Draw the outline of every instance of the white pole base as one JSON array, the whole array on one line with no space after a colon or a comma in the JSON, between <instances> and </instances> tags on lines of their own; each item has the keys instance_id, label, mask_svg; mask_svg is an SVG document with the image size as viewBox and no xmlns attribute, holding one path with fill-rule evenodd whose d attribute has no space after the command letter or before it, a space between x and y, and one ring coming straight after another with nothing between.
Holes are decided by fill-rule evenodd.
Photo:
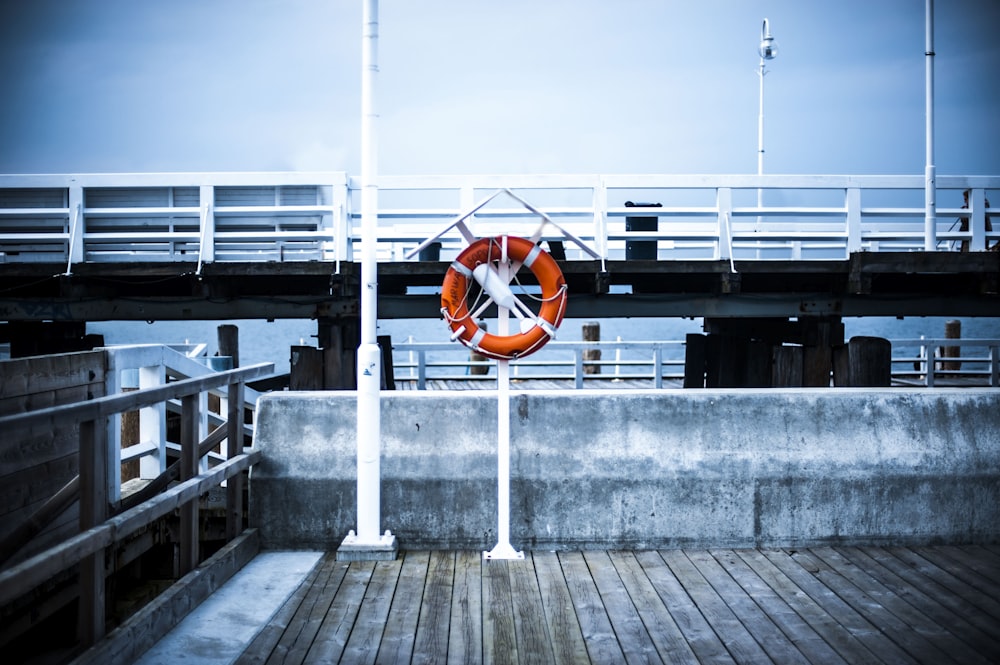
<instances>
[{"instance_id":1,"label":"white pole base","mask_svg":"<svg viewBox=\"0 0 1000 665\"><path fill-rule=\"evenodd\" d=\"M523 552L515 550L509 543L498 543L492 550L483 552L483 560L523 560L524 556Z\"/></svg>"},{"instance_id":2,"label":"white pole base","mask_svg":"<svg viewBox=\"0 0 1000 665\"><path fill-rule=\"evenodd\" d=\"M398 545L395 536L388 530L380 537L373 541L361 541L352 529L345 538L336 553L336 561L391 561L397 559Z\"/></svg>"}]
</instances>

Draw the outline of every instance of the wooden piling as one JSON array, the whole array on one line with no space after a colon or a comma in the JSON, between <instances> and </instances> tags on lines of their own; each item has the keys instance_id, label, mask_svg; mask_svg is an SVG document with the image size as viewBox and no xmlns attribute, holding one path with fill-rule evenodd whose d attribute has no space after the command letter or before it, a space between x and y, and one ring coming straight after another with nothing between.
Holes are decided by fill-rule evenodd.
<instances>
[{"instance_id":1,"label":"wooden piling","mask_svg":"<svg viewBox=\"0 0 1000 665\"><path fill-rule=\"evenodd\" d=\"M584 374L601 374L601 366L597 364L589 364L585 361L597 361L601 360L601 350L597 348L592 349L588 348L583 351L584 366L583 367ZM600 342L600 323L591 321L584 324L582 328L582 337L583 341Z\"/></svg>"},{"instance_id":2,"label":"wooden piling","mask_svg":"<svg viewBox=\"0 0 1000 665\"><path fill-rule=\"evenodd\" d=\"M684 375L683 388L705 388L707 341L706 335L697 333L686 334Z\"/></svg>"},{"instance_id":3,"label":"wooden piling","mask_svg":"<svg viewBox=\"0 0 1000 665\"><path fill-rule=\"evenodd\" d=\"M945 339L961 339L961 320L949 320L945 322ZM945 358L958 358L961 354L959 346L945 346L942 350L942 356ZM942 363L942 369L947 370L961 370L961 361L955 360L947 360Z\"/></svg>"},{"instance_id":4,"label":"wooden piling","mask_svg":"<svg viewBox=\"0 0 1000 665\"><path fill-rule=\"evenodd\" d=\"M860 336L851 338L848 344L848 369L850 385L854 387L887 387L891 385L891 343L884 338Z\"/></svg>"},{"instance_id":5,"label":"wooden piling","mask_svg":"<svg viewBox=\"0 0 1000 665\"><path fill-rule=\"evenodd\" d=\"M232 358L232 369L239 368L239 352L238 329L237 325L227 324L217 326L218 355L223 356L227 356Z\"/></svg>"}]
</instances>

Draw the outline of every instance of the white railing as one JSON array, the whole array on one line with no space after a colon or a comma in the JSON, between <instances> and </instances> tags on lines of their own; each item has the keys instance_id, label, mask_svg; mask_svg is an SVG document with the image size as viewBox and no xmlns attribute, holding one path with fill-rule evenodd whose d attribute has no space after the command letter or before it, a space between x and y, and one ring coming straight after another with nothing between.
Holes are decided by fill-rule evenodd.
<instances>
[{"instance_id":1,"label":"white railing","mask_svg":"<svg viewBox=\"0 0 1000 665\"><path fill-rule=\"evenodd\" d=\"M216 360L205 355L205 345L178 345L146 344L103 347L108 356L105 395L116 395L131 389L142 390L162 386L170 382L211 375L231 367L211 367L211 361ZM168 451L178 455L181 442L168 440L167 425L167 412L181 414L182 405L179 400L168 400L138 410L139 425L138 442L123 448L121 444L121 418L110 419L107 437L110 456L108 482L108 492L113 502L121 498L123 462L139 460L139 478L148 480L156 478L166 470ZM229 413L227 388L223 387L198 394L198 440L206 440L211 430L226 422ZM219 452L211 452L199 461L201 472L207 471L211 463L226 461L226 446L221 446ZM245 386L243 408L254 414L259 393ZM218 396L218 409L212 410L209 404L209 393ZM245 435L252 436L252 423L242 424Z\"/></svg>"},{"instance_id":2,"label":"white railing","mask_svg":"<svg viewBox=\"0 0 1000 665\"><path fill-rule=\"evenodd\" d=\"M608 259L628 258L627 245L639 243L657 259L753 260L841 259L860 251L922 251L926 245L941 251L957 250L964 243L978 251L1000 242L1000 228L990 228L985 208L990 195L1000 196L1000 176L941 176L937 177L938 223L926 239L923 176L725 175L495 175L491 176L384 176L379 179L379 261L400 261L421 243L498 189L510 189ZM121 174L91 175L0 175L0 262L61 262L69 273L75 263L126 261L197 261L199 271L210 263L226 261L351 261L361 242L359 182L343 172L317 173ZM540 218L509 199L498 198L471 217L468 223L476 236L504 233L533 234ZM460 234L454 230L440 238L440 259L449 261L465 244ZM542 239L554 242L563 238L554 226L543 229ZM566 245L567 259L585 258L583 251ZM965 189L971 192L968 209L961 208ZM963 231L960 217L971 219Z\"/></svg>"},{"instance_id":3,"label":"white railing","mask_svg":"<svg viewBox=\"0 0 1000 665\"><path fill-rule=\"evenodd\" d=\"M526 359L511 361L512 378L573 381L575 388L586 388L589 381L615 379L640 379L649 381L652 388L662 388L665 381L681 381L684 376L685 341L599 341L573 342L551 341L539 352ZM1000 339L978 339L893 339L892 376L894 385L934 386L948 383L1000 387ZM413 381L419 391L426 389L428 380L446 381L495 382L497 377L491 360L471 360L469 350L457 343L433 343L406 342L393 344L395 382ZM600 359L587 358L587 351L600 351ZM955 349L954 353L946 356L943 351L947 348Z\"/></svg>"}]
</instances>

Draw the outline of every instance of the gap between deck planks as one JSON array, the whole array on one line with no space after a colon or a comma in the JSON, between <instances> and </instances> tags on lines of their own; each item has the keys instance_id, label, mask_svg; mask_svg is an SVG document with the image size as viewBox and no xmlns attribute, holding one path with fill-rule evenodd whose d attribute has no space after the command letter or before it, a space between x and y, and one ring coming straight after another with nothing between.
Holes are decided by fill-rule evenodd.
<instances>
[{"instance_id":1,"label":"gap between deck planks","mask_svg":"<svg viewBox=\"0 0 1000 665\"><path fill-rule=\"evenodd\" d=\"M922 548L886 547L827 547L793 550L711 550L528 552L524 561L483 561L479 552L431 551L403 552L395 562L339 562L329 553L239 658L238 663L619 663L1000 663L1000 550L995 546L943 546Z\"/></svg>"}]
</instances>

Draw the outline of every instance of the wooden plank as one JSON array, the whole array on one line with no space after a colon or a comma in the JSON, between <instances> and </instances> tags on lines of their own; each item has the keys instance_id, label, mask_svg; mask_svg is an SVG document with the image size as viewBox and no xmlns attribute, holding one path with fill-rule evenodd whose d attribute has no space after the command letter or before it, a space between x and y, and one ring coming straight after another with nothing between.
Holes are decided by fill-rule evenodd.
<instances>
[{"instance_id":1,"label":"wooden plank","mask_svg":"<svg viewBox=\"0 0 1000 665\"><path fill-rule=\"evenodd\" d=\"M981 588L994 595L1000 597L1000 564L992 554L984 550L973 550L956 546L946 546L934 547L936 552L974 571L979 577L979 583Z\"/></svg>"},{"instance_id":2,"label":"wooden plank","mask_svg":"<svg viewBox=\"0 0 1000 665\"><path fill-rule=\"evenodd\" d=\"M612 552L610 556L626 592L631 599L661 659L666 663L685 663L696 662L697 658L685 638L639 563L632 552Z\"/></svg>"},{"instance_id":3,"label":"wooden plank","mask_svg":"<svg viewBox=\"0 0 1000 665\"><path fill-rule=\"evenodd\" d=\"M61 458L71 457L75 460L79 446L79 429L78 425L66 426L58 426L53 423L48 426L31 432L23 432L10 436L4 436L0 444L0 482L16 482L9 476L32 467L52 462ZM77 470L74 465L74 475Z\"/></svg>"},{"instance_id":4,"label":"wooden plank","mask_svg":"<svg viewBox=\"0 0 1000 665\"><path fill-rule=\"evenodd\" d=\"M288 622L287 627L279 636L266 662L271 665L286 663L297 664L302 662L316 637L343 581L348 568L348 564L336 561L335 553L326 553L320 572L314 580L307 595L303 599Z\"/></svg>"},{"instance_id":5,"label":"wooden plank","mask_svg":"<svg viewBox=\"0 0 1000 665\"><path fill-rule=\"evenodd\" d=\"M455 581L455 552L435 551L430 554L426 567L426 578L419 603L411 606L410 611L415 617L419 614L419 619L412 647L414 663L428 663L439 662L448 653L449 641L449 626L452 613L452 603ZM419 608L419 612L414 612L414 608Z\"/></svg>"},{"instance_id":6,"label":"wooden plank","mask_svg":"<svg viewBox=\"0 0 1000 665\"><path fill-rule=\"evenodd\" d=\"M20 517L26 517L43 503L52 497L53 493L73 480L78 474L78 442L71 454L58 457L4 476L0 477L0 534L7 526L20 522Z\"/></svg>"},{"instance_id":7,"label":"wooden plank","mask_svg":"<svg viewBox=\"0 0 1000 665\"><path fill-rule=\"evenodd\" d=\"M519 662L525 664L548 664L555 663L547 622L532 558L529 553L524 560L507 562L513 601L514 624Z\"/></svg>"},{"instance_id":8,"label":"wooden plank","mask_svg":"<svg viewBox=\"0 0 1000 665\"><path fill-rule=\"evenodd\" d=\"M483 580L482 584L483 592L482 600L483 616L483 655L484 661L497 664L518 662L517 638L515 629L508 564L507 560L490 560L483 563L482 570Z\"/></svg>"},{"instance_id":9,"label":"wooden plank","mask_svg":"<svg viewBox=\"0 0 1000 665\"><path fill-rule=\"evenodd\" d=\"M448 663L466 663L473 665L483 663L482 602L482 572L483 562L480 552L460 551L456 556L450 619L450 630L447 658Z\"/></svg>"},{"instance_id":10,"label":"wooden plank","mask_svg":"<svg viewBox=\"0 0 1000 665\"><path fill-rule=\"evenodd\" d=\"M673 618L700 663L730 664L735 661L691 598L657 552L635 552L636 558L653 587Z\"/></svg>"},{"instance_id":11,"label":"wooden plank","mask_svg":"<svg viewBox=\"0 0 1000 665\"><path fill-rule=\"evenodd\" d=\"M868 573L896 595L917 608L935 624L946 630L979 654L1000 656L1000 639L995 635L997 624L983 629L976 626L976 619L981 613L957 606L954 601L959 599L949 594L933 582L918 575L910 575L911 572L898 565L899 561L890 555L871 554L860 548L837 548L837 553Z\"/></svg>"},{"instance_id":12,"label":"wooden plank","mask_svg":"<svg viewBox=\"0 0 1000 665\"><path fill-rule=\"evenodd\" d=\"M341 657L342 662L363 665L375 663L384 631L402 564L399 558L391 561L377 561L353 629Z\"/></svg>"},{"instance_id":13,"label":"wooden plank","mask_svg":"<svg viewBox=\"0 0 1000 665\"><path fill-rule=\"evenodd\" d=\"M789 653L787 660L784 655L776 655L774 645L769 644L769 636L760 634L758 622L746 616L740 617L776 662L794 662L803 657L812 661L818 660L825 663L847 663L844 659L783 599L733 550L715 550L708 553L712 559L730 578L734 587L738 585L748 600L757 606L782 635L776 642L786 642L788 646L795 649L795 653ZM727 593L730 606L736 608ZM705 570L700 564L698 569Z\"/></svg>"},{"instance_id":14,"label":"wooden plank","mask_svg":"<svg viewBox=\"0 0 1000 665\"><path fill-rule=\"evenodd\" d=\"M378 662L387 665L403 665L418 661L415 651L415 643L420 613L413 609L421 606L431 553L425 552L405 552L399 579L391 605L378 655ZM449 622L447 615L442 623L447 627ZM447 642L445 648L442 654L446 652Z\"/></svg>"},{"instance_id":15,"label":"wooden plank","mask_svg":"<svg viewBox=\"0 0 1000 665\"><path fill-rule=\"evenodd\" d=\"M768 656L728 606L690 560L685 552L665 550L659 553L678 580L693 600L735 660L744 663L768 662Z\"/></svg>"},{"instance_id":16,"label":"wooden plank","mask_svg":"<svg viewBox=\"0 0 1000 665\"><path fill-rule=\"evenodd\" d=\"M352 631L363 601L367 587L375 568L375 562L351 562L348 567L331 605L302 663L322 665L339 662Z\"/></svg>"},{"instance_id":17,"label":"wooden plank","mask_svg":"<svg viewBox=\"0 0 1000 665\"><path fill-rule=\"evenodd\" d=\"M853 665L874 664L884 662L871 653L860 641L833 618L805 591L801 589L757 550L737 550L736 553L749 568L764 582L833 649L845 660ZM748 590L755 589L752 595L756 598L755 586L740 582ZM811 644L804 652L811 657L815 647Z\"/></svg>"},{"instance_id":18,"label":"wooden plank","mask_svg":"<svg viewBox=\"0 0 1000 665\"><path fill-rule=\"evenodd\" d=\"M946 610L940 612L940 606L917 589L905 583L892 585L897 579L874 561L863 561L860 565L834 548L815 548L812 553L837 571L857 587L876 600L903 623L908 631L918 633L956 662L965 663L981 663L985 665L991 661L983 657L966 643L966 636L957 634L952 630L958 627L953 615Z\"/></svg>"},{"instance_id":19,"label":"wooden plank","mask_svg":"<svg viewBox=\"0 0 1000 665\"><path fill-rule=\"evenodd\" d=\"M933 580L951 593L958 596L992 618L995 621L1000 622L1000 600L986 592L973 581L971 583L957 577L925 556L929 548L913 548L893 547L886 550L924 576Z\"/></svg>"},{"instance_id":20,"label":"wooden plank","mask_svg":"<svg viewBox=\"0 0 1000 665\"><path fill-rule=\"evenodd\" d=\"M618 640L619 645L628 663L656 663L661 662L655 646L619 577L607 553L589 551L584 553L584 557Z\"/></svg>"},{"instance_id":21,"label":"wooden plank","mask_svg":"<svg viewBox=\"0 0 1000 665\"><path fill-rule=\"evenodd\" d=\"M554 552L532 552L532 556L539 587L539 592L543 605L554 657L557 663L588 663L589 659L581 628L574 609L572 599L557 556Z\"/></svg>"},{"instance_id":22,"label":"wooden plank","mask_svg":"<svg viewBox=\"0 0 1000 665\"><path fill-rule=\"evenodd\" d=\"M819 568L809 563L794 559L796 551L786 552L775 550L760 550L765 558L786 576L846 630L851 635L864 645L881 663L915 663L919 661L902 649L865 616L853 607L816 576Z\"/></svg>"},{"instance_id":23,"label":"wooden plank","mask_svg":"<svg viewBox=\"0 0 1000 665\"><path fill-rule=\"evenodd\" d=\"M935 640L944 637L943 631L932 625L926 626L912 611L906 611L886 589L852 567L845 565L831 565L830 560L813 552L798 551L792 558L814 571L815 575L860 613L864 615L883 632L887 634L902 648L918 660L930 660L936 663L958 662L944 649L935 644ZM822 547L816 550L826 553ZM900 618L897 612L905 617Z\"/></svg>"},{"instance_id":24,"label":"wooden plank","mask_svg":"<svg viewBox=\"0 0 1000 665\"><path fill-rule=\"evenodd\" d=\"M27 395L43 394L79 386L88 386L100 391L90 396L102 396L106 369L105 351L86 351L6 360L0 362L0 374L5 378L0 384L0 400ZM6 414L11 412L0 409L0 414Z\"/></svg>"},{"instance_id":25,"label":"wooden plank","mask_svg":"<svg viewBox=\"0 0 1000 665\"><path fill-rule=\"evenodd\" d=\"M582 553L578 552L559 553L559 558L576 613L591 662L600 664L625 663L626 659L619 644L606 609Z\"/></svg>"},{"instance_id":26,"label":"wooden plank","mask_svg":"<svg viewBox=\"0 0 1000 665\"><path fill-rule=\"evenodd\" d=\"M314 587L320 579L328 578L332 567L336 562L334 553L326 553L296 590L283 604L271 619L254 638L240 656L234 661L234 665L262 665L267 662L306 600L314 595Z\"/></svg>"}]
</instances>

